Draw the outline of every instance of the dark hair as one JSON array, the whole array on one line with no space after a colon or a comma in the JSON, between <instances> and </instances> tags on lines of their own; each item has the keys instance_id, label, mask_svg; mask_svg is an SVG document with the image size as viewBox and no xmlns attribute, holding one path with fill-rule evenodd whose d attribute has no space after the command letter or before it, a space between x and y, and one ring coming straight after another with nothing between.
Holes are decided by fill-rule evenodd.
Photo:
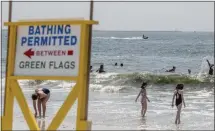
<instances>
[{"instance_id":1,"label":"dark hair","mask_svg":"<svg viewBox=\"0 0 215 131\"><path fill-rule=\"evenodd\" d=\"M184 85L182 84L177 84L176 89L181 90L183 90Z\"/></svg>"},{"instance_id":2,"label":"dark hair","mask_svg":"<svg viewBox=\"0 0 215 131\"><path fill-rule=\"evenodd\" d=\"M32 93L32 100L37 100L38 96L35 92L33 95Z\"/></svg>"},{"instance_id":3,"label":"dark hair","mask_svg":"<svg viewBox=\"0 0 215 131\"><path fill-rule=\"evenodd\" d=\"M147 84L146 82L143 82L141 88L144 89L146 89L144 88L148 85Z\"/></svg>"}]
</instances>

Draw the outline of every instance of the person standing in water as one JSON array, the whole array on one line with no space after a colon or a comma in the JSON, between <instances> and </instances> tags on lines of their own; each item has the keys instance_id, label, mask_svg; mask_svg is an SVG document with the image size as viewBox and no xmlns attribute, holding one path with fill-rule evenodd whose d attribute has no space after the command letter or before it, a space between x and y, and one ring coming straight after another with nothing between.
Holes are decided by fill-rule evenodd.
<instances>
[{"instance_id":1,"label":"person standing in water","mask_svg":"<svg viewBox=\"0 0 215 131\"><path fill-rule=\"evenodd\" d=\"M142 96L141 101L142 108L141 111L141 115L144 117L146 113L147 109L147 99L149 103L150 101L147 96L147 93L145 87L146 89L147 83L145 82L143 82L141 88L141 89L135 101L136 103L140 95Z\"/></svg>"},{"instance_id":2,"label":"person standing in water","mask_svg":"<svg viewBox=\"0 0 215 131\"><path fill-rule=\"evenodd\" d=\"M176 90L174 92L172 102L172 107L174 107L174 100L176 96L175 104L177 108L177 112L175 122L175 124L180 124L180 113L181 115L182 102L184 105L184 107L186 107L183 94L183 89L184 85L183 84L179 84L176 86Z\"/></svg>"},{"instance_id":3,"label":"person standing in water","mask_svg":"<svg viewBox=\"0 0 215 131\"><path fill-rule=\"evenodd\" d=\"M37 113L36 102L37 100L37 104L39 113L39 117L41 117L41 105L42 103L43 113L43 118L45 118L46 108L46 104L50 97L50 90L46 88L38 88L40 89L36 89L34 94L32 94L33 105L35 112L35 117L37 117Z\"/></svg>"},{"instance_id":4,"label":"person standing in water","mask_svg":"<svg viewBox=\"0 0 215 131\"><path fill-rule=\"evenodd\" d=\"M213 75L213 68L211 68L215 65L214 64L210 64L209 60L206 60L208 64L209 68L209 72L208 73L209 75Z\"/></svg>"},{"instance_id":5,"label":"person standing in water","mask_svg":"<svg viewBox=\"0 0 215 131\"><path fill-rule=\"evenodd\" d=\"M188 74L190 75L191 74L191 70L189 68L188 70Z\"/></svg>"},{"instance_id":6,"label":"person standing in water","mask_svg":"<svg viewBox=\"0 0 215 131\"><path fill-rule=\"evenodd\" d=\"M105 71L104 70L104 66L102 65L100 65L100 68L95 72L104 73Z\"/></svg>"},{"instance_id":7,"label":"person standing in water","mask_svg":"<svg viewBox=\"0 0 215 131\"><path fill-rule=\"evenodd\" d=\"M90 66L90 72L93 72L92 68L94 67Z\"/></svg>"}]
</instances>

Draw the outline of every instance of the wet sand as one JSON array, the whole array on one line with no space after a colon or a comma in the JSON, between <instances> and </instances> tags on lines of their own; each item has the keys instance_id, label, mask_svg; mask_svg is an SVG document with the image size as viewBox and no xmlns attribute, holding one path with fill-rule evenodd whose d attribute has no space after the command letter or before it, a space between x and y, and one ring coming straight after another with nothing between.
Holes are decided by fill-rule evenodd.
<instances>
[{"instance_id":1,"label":"wet sand","mask_svg":"<svg viewBox=\"0 0 215 131\"><path fill-rule=\"evenodd\" d=\"M134 130L138 129L147 130L214 130L214 95L212 90L201 90L197 89L190 91L186 91L185 96L186 103L187 107L182 109L181 120L181 125L175 125L174 121L176 113L176 107L172 108L171 107L172 92L168 89L162 89L158 87L154 87L148 90L148 94L151 101L148 105L148 110L145 118L142 118L140 114L140 102L135 103L134 101L138 92L138 90L132 92L118 93L94 92L90 91L90 93L88 119L93 121L92 130L100 130L104 129L115 130ZM43 120L37 120L40 126L47 128L51 121L67 95L69 91L61 90L52 90L50 100L47 106L47 117ZM76 102L59 128L59 130L64 130L75 129L76 117ZM14 112L14 116L13 129L22 130L29 129L17 104L15 102ZM25 91L25 95L32 111L33 111L32 102L30 98L32 91Z\"/></svg>"}]
</instances>

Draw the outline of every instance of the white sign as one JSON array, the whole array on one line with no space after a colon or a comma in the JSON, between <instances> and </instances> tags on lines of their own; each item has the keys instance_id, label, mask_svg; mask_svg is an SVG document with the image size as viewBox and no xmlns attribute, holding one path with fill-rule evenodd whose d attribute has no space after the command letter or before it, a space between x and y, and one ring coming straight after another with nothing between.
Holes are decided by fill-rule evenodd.
<instances>
[{"instance_id":1,"label":"white sign","mask_svg":"<svg viewBox=\"0 0 215 131\"><path fill-rule=\"evenodd\" d=\"M78 76L79 64L80 43L81 29L80 25L40 25L36 26L18 26L17 36L16 49L15 68L14 75L25 76Z\"/></svg>"}]
</instances>

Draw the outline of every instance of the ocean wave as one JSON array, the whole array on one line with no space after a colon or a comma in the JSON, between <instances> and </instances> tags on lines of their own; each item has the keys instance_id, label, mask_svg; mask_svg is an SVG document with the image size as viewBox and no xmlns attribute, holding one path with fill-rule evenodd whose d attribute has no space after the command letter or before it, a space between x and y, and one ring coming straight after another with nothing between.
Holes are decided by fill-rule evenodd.
<instances>
[{"instance_id":1,"label":"ocean wave","mask_svg":"<svg viewBox=\"0 0 215 131\"><path fill-rule=\"evenodd\" d=\"M202 85L205 87L213 87L214 89L214 76L202 75L197 74L197 75L174 74L155 74L146 72L144 73L126 73L122 74L116 73L105 73L101 74L97 73L91 73L90 78L90 83L89 88L91 91L108 92L112 93L117 92L129 92L138 89L143 81L145 81L149 83L149 88L160 85L174 85L180 83L182 83L189 87L199 87L196 85ZM70 81L50 80L19 80L19 83L22 88L22 89L26 90L33 89L40 87L45 87L53 90L58 89L69 90L75 85L75 81ZM5 79L2 79L3 84L5 81Z\"/></svg>"},{"instance_id":2,"label":"ocean wave","mask_svg":"<svg viewBox=\"0 0 215 131\"><path fill-rule=\"evenodd\" d=\"M204 83L205 84L210 84L214 83L214 76L202 75L196 75L190 76L192 75L176 74L161 74L143 73L138 73L120 74L114 74L112 75L108 74L108 73L106 74L110 76L108 77L103 77L99 74L93 77L93 75L91 75L91 83L95 84L99 84L105 86L111 86L109 85L118 86L130 86L134 87L138 86L138 88L141 82L146 81L152 84L175 84L179 83L188 84L192 84L192 85ZM101 79L95 79L99 77ZM104 76L105 76L104 74L102 75Z\"/></svg>"}]
</instances>

